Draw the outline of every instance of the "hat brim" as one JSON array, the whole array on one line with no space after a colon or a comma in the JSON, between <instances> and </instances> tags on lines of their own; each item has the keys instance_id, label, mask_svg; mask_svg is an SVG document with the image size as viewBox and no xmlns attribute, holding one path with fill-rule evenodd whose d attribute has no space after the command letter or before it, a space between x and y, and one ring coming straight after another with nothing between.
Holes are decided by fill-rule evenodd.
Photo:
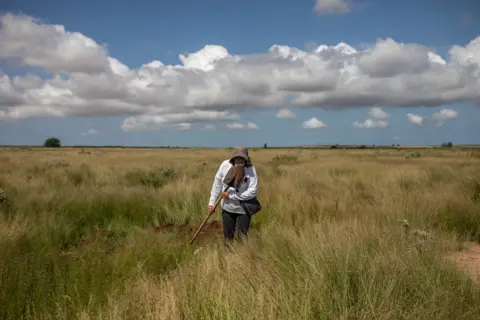
<instances>
[{"instance_id":1,"label":"hat brim","mask_svg":"<svg viewBox=\"0 0 480 320\"><path fill-rule=\"evenodd\" d=\"M233 154L232 155L230 159L230 162L233 163L233 159L238 157L243 159L248 163L250 163L250 158L245 153L237 152Z\"/></svg>"}]
</instances>

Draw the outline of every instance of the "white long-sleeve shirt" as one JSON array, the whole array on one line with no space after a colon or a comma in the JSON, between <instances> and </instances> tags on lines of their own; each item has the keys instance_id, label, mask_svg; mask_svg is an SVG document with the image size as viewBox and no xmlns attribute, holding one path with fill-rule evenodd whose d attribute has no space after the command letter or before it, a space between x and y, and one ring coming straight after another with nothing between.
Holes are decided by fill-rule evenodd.
<instances>
[{"instance_id":1,"label":"white long-sleeve shirt","mask_svg":"<svg viewBox=\"0 0 480 320\"><path fill-rule=\"evenodd\" d=\"M223 209L231 213L246 214L243 208L240 204L239 200L248 200L253 198L256 196L258 189L258 179L255 168L253 165L249 167L245 167L245 179L241 184L237 192L234 188L230 187L227 191L229 194L229 199L222 199L221 204ZM226 186L223 182L223 180L232 165L228 160L224 160L220 166L215 176L211 191L211 197L210 195L209 205L214 205L219 194Z\"/></svg>"}]
</instances>

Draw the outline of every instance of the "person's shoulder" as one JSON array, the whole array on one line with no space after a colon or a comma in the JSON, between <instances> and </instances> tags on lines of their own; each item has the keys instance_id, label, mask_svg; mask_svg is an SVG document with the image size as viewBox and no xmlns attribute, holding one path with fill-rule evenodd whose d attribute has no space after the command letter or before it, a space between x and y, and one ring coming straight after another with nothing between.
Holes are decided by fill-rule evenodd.
<instances>
[{"instance_id":1,"label":"person's shoulder","mask_svg":"<svg viewBox=\"0 0 480 320\"><path fill-rule=\"evenodd\" d=\"M252 173L256 175L256 168L252 163L250 166L246 167L246 170L248 170Z\"/></svg>"},{"instance_id":2,"label":"person's shoulder","mask_svg":"<svg viewBox=\"0 0 480 320\"><path fill-rule=\"evenodd\" d=\"M220 168L225 168L230 165L229 159L224 160L220 165Z\"/></svg>"}]
</instances>

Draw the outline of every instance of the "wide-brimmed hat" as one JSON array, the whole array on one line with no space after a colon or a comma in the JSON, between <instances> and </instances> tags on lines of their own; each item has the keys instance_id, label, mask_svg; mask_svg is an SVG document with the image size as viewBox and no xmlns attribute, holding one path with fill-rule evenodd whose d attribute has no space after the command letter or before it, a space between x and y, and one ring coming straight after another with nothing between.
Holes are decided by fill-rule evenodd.
<instances>
[{"instance_id":1,"label":"wide-brimmed hat","mask_svg":"<svg viewBox=\"0 0 480 320\"><path fill-rule=\"evenodd\" d=\"M246 147L242 146L236 146L234 149L234 150L230 159L230 163L234 164L233 163L233 159L237 157L239 157L245 159L246 161L247 166L252 164L251 163L250 158L248 154L248 150Z\"/></svg>"}]
</instances>

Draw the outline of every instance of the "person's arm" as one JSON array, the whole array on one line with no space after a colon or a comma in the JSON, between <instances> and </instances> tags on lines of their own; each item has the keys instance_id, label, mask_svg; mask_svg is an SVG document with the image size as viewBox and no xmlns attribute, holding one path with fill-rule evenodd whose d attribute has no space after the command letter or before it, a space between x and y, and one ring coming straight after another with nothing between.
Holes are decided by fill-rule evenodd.
<instances>
[{"instance_id":1,"label":"person's arm","mask_svg":"<svg viewBox=\"0 0 480 320\"><path fill-rule=\"evenodd\" d=\"M219 194L222 190L223 182L223 171L224 163L222 163L217 171L216 175L215 175L211 190L211 193L208 206L213 206Z\"/></svg>"},{"instance_id":2,"label":"person's arm","mask_svg":"<svg viewBox=\"0 0 480 320\"><path fill-rule=\"evenodd\" d=\"M237 192L233 191L230 195L229 193L229 198L235 200L240 200L244 201L252 199L256 196L258 189L258 179L255 168L252 166L253 175L250 178L250 180L248 188L243 192Z\"/></svg>"}]
</instances>

